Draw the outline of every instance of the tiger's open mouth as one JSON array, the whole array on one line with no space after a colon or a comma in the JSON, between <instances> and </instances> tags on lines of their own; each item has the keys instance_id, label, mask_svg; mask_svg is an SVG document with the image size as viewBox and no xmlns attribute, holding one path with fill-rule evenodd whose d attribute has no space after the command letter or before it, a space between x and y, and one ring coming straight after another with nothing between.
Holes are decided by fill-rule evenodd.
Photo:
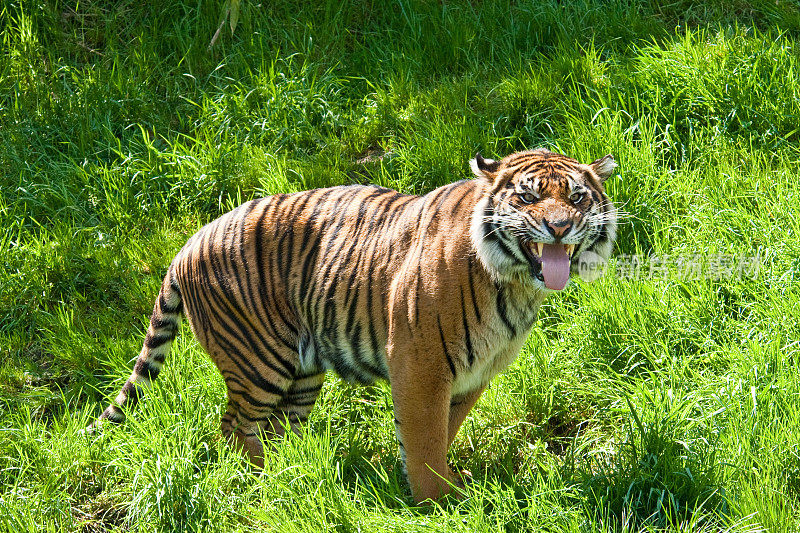
<instances>
[{"instance_id":1,"label":"tiger's open mouth","mask_svg":"<svg viewBox=\"0 0 800 533\"><path fill-rule=\"evenodd\" d=\"M576 247L576 244L550 244L532 241L525 241L520 243L521 248L529 260L531 275L544 283L547 288L554 290L561 290L566 286L570 272L570 263Z\"/></svg>"}]
</instances>

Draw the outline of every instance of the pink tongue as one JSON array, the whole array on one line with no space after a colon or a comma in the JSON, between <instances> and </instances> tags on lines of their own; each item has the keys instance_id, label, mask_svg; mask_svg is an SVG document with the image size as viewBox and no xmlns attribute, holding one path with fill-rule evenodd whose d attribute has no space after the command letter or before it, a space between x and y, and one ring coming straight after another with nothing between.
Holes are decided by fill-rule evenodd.
<instances>
[{"instance_id":1,"label":"pink tongue","mask_svg":"<svg viewBox=\"0 0 800 533\"><path fill-rule=\"evenodd\" d=\"M563 290L569 278L570 268L569 258L563 244L544 244L542 252L542 272L546 287L553 290Z\"/></svg>"}]
</instances>

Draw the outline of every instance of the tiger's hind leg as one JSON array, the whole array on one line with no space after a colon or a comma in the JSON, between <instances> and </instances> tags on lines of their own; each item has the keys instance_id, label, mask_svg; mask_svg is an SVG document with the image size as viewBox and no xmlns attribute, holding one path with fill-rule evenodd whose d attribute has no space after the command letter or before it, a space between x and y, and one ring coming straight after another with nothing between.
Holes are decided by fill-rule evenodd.
<instances>
[{"instance_id":1,"label":"tiger's hind leg","mask_svg":"<svg viewBox=\"0 0 800 533\"><path fill-rule=\"evenodd\" d=\"M240 416L240 410L236 401L231 398L229 393L227 409L221 420L221 430L223 435L231 446L235 449L242 451L251 463L262 469L264 464L263 455L263 445L260 438L260 425L246 416Z\"/></svg>"},{"instance_id":2,"label":"tiger's hind leg","mask_svg":"<svg viewBox=\"0 0 800 533\"><path fill-rule=\"evenodd\" d=\"M325 378L325 373L319 373L297 377L288 390L286 395L278 407L273 413L265 430L277 436L283 436L288 426L294 433L299 434L301 425L307 420L319 394Z\"/></svg>"},{"instance_id":3,"label":"tiger's hind leg","mask_svg":"<svg viewBox=\"0 0 800 533\"><path fill-rule=\"evenodd\" d=\"M228 386L228 401L226 411L222 417L220 425L222 433L232 447L243 452L251 463L260 468L264 467L264 444L262 439L270 433L264 429L269 426L269 422L281 400L282 395L265 395L263 391L256 391L246 392L240 391L236 385L231 386L231 379L226 379ZM256 401L253 392L268 397Z\"/></svg>"},{"instance_id":4,"label":"tiger's hind leg","mask_svg":"<svg viewBox=\"0 0 800 533\"><path fill-rule=\"evenodd\" d=\"M299 433L301 425L306 421L320 392L324 379L324 373L320 373L282 382L287 387L278 396L251 386L247 392L241 390L241 383L238 378L229 377L226 381L228 385L228 404L227 409L221 420L221 431L232 446L243 451L251 463L260 468L264 466L264 439L270 440L282 437L288 426L294 433Z\"/></svg>"},{"instance_id":5,"label":"tiger's hind leg","mask_svg":"<svg viewBox=\"0 0 800 533\"><path fill-rule=\"evenodd\" d=\"M273 360L265 368L261 368L254 363L267 359L251 356L249 364L228 365L220 364L222 357L213 357L224 378L227 389L227 408L221 420L221 431L231 446L243 452L251 462L258 467L264 467L264 439L273 436L271 420L283 403L293 382L292 373L287 371L275 371L278 367ZM229 362L235 361L230 357Z\"/></svg>"}]
</instances>

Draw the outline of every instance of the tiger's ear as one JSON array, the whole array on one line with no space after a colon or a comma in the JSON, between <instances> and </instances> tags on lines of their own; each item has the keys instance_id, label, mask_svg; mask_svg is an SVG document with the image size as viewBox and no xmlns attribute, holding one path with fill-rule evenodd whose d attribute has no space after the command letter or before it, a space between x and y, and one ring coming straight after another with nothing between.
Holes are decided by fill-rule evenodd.
<instances>
[{"instance_id":1,"label":"tiger's ear","mask_svg":"<svg viewBox=\"0 0 800 533\"><path fill-rule=\"evenodd\" d=\"M491 184L493 184L495 180L497 172L501 162L489 159L484 159L478 152L475 157L470 160L470 166L475 176L480 179L485 179Z\"/></svg>"},{"instance_id":2,"label":"tiger's ear","mask_svg":"<svg viewBox=\"0 0 800 533\"><path fill-rule=\"evenodd\" d=\"M618 165L613 156L609 154L601 158L594 161L589 165L599 178L602 184L608 177L610 177Z\"/></svg>"}]
</instances>

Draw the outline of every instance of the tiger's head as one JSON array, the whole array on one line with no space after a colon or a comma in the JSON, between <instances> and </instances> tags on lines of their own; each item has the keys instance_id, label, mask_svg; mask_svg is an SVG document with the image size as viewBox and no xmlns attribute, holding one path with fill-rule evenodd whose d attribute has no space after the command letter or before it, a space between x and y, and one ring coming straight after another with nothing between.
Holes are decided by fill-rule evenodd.
<instances>
[{"instance_id":1,"label":"tiger's head","mask_svg":"<svg viewBox=\"0 0 800 533\"><path fill-rule=\"evenodd\" d=\"M520 279L541 289L560 290L566 286L570 272L576 272L581 255L590 252L597 255L583 256L607 260L611 252L616 234L617 221L616 210L604 191L603 184L618 165L610 154L589 164L582 164L572 158L543 149L513 153L499 161L485 159L478 154L470 162L472 170L486 191L474 209L471 222L471 239L484 266L498 280Z\"/></svg>"}]
</instances>

